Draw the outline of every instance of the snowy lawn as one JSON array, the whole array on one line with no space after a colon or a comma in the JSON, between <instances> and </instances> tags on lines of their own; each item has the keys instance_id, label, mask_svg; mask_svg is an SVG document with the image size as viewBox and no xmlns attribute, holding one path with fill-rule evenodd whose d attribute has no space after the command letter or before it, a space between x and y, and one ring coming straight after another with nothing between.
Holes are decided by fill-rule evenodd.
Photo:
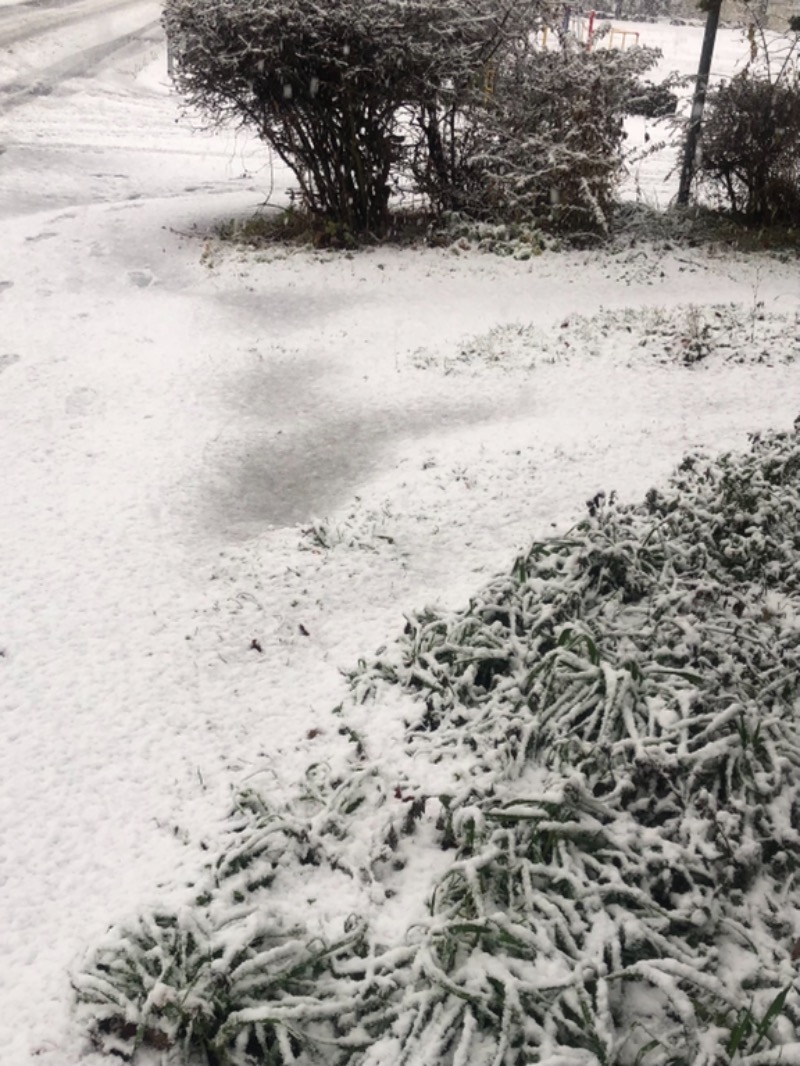
<instances>
[{"instance_id":1,"label":"snowy lawn","mask_svg":"<svg viewBox=\"0 0 800 1066\"><path fill-rule=\"evenodd\" d=\"M350 672L351 692L320 727L311 730L306 772L288 782L270 762L243 785L221 846L212 848L180 908L157 910L110 932L76 981L81 1012L100 1046L127 1055L140 1044L166 1052L170 1062L209 1061L235 1066L301 1064L505 1066L749 1064L800 1061L795 961L800 949L793 882L800 859L800 733L798 729L800 432L756 439L751 455L684 459L670 485L631 508L600 492L589 503L589 516L565 534L540 540L458 611L429 607L410 616L399 640Z\"/></svg>"},{"instance_id":2,"label":"snowy lawn","mask_svg":"<svg viewBox=\"0 0 800 1066\"><path fill-rule=\"evenodd\" d=\"M289 786L311 759L325 759L331 712L347 691L341 672L402 631L404 614L431 602L458 608L535 537L566 528L584 514L584 501L605 487L632 501L663 480L688 448L745 447L750 431L788 428L800 409L798 261L661 245L616 252L573 252L517 262L462 249L338 253L241 251L207 237L214 222L252 211L270 188L270 170L250 141L189 135L175 123L178 109L159 83L164 55L154 49L3 116L0 131L0 392L3 476L0 648L0 1061L11 1066L99 1063L70 1021L69 974L112 923L153 906L175 905L220 833L233 790L271 774Z\"/></svg>"}]
</instances>

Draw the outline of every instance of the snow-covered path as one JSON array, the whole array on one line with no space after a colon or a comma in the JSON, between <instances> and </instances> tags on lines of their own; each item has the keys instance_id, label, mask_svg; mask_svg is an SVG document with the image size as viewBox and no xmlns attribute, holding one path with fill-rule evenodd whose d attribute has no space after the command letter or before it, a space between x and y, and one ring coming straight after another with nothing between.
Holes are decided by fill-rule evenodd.
<instances>
[{"instance_id":1,"label":"snow-covered path","mask_svg":"<svg viewBox=\"0 0 800 1066\"><path fill-rule=\"evenodd\" d=\"M67 80L0 119L0 350L0 957L0 1062L5 1066L75 1066L86 1051L68 1027L68 970L103 929L127 911L177 892L235 784L271 761L288 774L309 729L327 728L326 714L343 689L338 669L393 635L405 611L434 596L457 602L531 536L579 515L584 498L603 486L638 495L691 445L741 445L750 429L790 424L800 405L800 378L794 365L688 370L650 365L630 349L608 363L575 352L575 362L540 362L535 371L455 361L463 342L503 324L554 326L576 311L731 300L796 314L800 308L799 266L686 253L567 254L519 262L455 251L378 250L353 256L322 253L241 253L205 238L211 222L255 207L270 188L268 163L249 141L192 136L175 126L176 104L164 91L162 43L146 35L91 79ZM356 531L355 546L323 551L299 527L329 515L328 530Z\"/></svg>"}]
</instances>

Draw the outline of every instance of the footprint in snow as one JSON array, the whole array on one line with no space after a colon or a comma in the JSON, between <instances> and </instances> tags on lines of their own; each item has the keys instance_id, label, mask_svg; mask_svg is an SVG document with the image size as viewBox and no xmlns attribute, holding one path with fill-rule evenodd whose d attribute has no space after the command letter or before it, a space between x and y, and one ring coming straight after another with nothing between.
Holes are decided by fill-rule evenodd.
<instances>
[{"instance_id":1,"label":"footprint in snow","mask_svg":"<svg viewBox=\"0 0 800 1066\"><path fill-rule=\"evenodd\" d=\"M0 372L15 364L20 360L20 355L13 353L9 353L7 354L0 354Z\"/></svg>"},{"instance_id":2,"label":"footprint in snow","mask_svg":"<svg viewBox=\"0 0 800 1066\"><path fill-rule=\"evenodd\" d=\"M131 284L139 288L145 288L150 286L155 280L154 275L148 270L133 270L128 273L128 279Z\"/></svg>"},{"instance_id":3,"label":"footprint in snow","mask_svg":"<svg viewBox=\"0 0 800 1066\"><path fill-rule=\"evenodd\" d=\"M68 415L78 416L90 413L102 413L104 407L96 391L89 387L81 387L73 390L67 397L65 403L65 410Z\"/></svg>"},{"instance_id":4,"label":"footprint in snow","mask_svg":"<svg viewBox=\"0 0 800 1066\"><path fill-rule=\"evenodd\" d=\"M0 280L0 293L9 288L13 287L14 282L9 280Z\"/></svg>"}]
</instances>

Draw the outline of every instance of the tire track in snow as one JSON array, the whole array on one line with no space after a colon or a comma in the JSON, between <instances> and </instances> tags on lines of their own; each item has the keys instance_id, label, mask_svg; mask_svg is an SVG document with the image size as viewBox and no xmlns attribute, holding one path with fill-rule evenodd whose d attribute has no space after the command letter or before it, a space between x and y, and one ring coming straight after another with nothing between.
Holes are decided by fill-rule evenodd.
<instances>
[{"instance_id":1,"label":"tire track in snow","mask_svg":"<svg viewBox=\"0 0 800 1066\"><path fill-rule=\"evenodd\" d=\"M4 10L9 11L17 10L36 9L65 8L80 2L80 0L10 0L5 7L0 8L0 16Z\"/></svg>"},{"instance_id":2,"label":"tire track in snow","mask_svg":"<svg viewBox=\"0 0 800 1066\"><path fill-rule=\"evenodd\" d=\"M32 11L27 4L0 8L0 48L6 48L22 41L44 35L48 33L82 21L118 12L140 4L141 0L92 0L79 1L61 14L54 14L49 5L38 5ZM68 6L62 0L53 5L59 7ZM74 0L66 0L71 4Z\"/></svg>"},{"instance_id":3,"label":"tire track in snow","mask_svg":"<svg viewBox=\"0 0 800 1066\"><path fill-rule=\"evenodd\" d=\"M116 53L136 42L145 40L147 34L160 27L160 20L155 20L138 29L73 54L64 59L32 75L18 79L0 87L0 116L28 102L31 98L50 94L59 83L69 78L87 74L95 67Z\"/></svg>"}]
</instances>

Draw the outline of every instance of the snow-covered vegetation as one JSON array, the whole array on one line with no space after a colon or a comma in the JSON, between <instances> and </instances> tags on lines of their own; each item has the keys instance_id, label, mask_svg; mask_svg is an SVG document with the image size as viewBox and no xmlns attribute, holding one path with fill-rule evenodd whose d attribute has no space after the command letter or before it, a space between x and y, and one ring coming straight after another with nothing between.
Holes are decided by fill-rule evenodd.
<instances>
[{"instance_id":1,"label":"snow-covered vegetation","mask_svg":"<svg viewBox=\"0 0 800 1066\"><path fill-rule=\"evenodd\" d=\"M792 362L800 358L800 316L767 310L756 289L751 307L734 304L687 305L666 309L662 307L606 309L590 315L570 314L548 329L517 323L506 324L467 341L443 359L421 348L410 358L415 367L436 366L448 374L477 373L489 366L500 374L529 372L543 365L570 362L580 352L580 358L593 357L612 362L621 345L632 347L631 361L653 360L660 364L685 366Z\"/></svg>"},{"instance_id":2,"label":"snow-covered vegetation","mask_svg":"<svg viewBox=\"0 0 800 1066\"><path fill-rule=\"evenodd\" d=\"M457 613L430 606L409 617L401 639L349 672L349 693L318 732L336 736L296 779L275 790L256 779L238 792L227 826L180 907L155 909L111 930L74 979L79 1014L96 1048L128 1058L147 1048L176 1063L297 1066L710 1066L800 1061L800 1014L793 982L800 941L789 907L800 857L798 674L800 667L800 441L796 433L755 436L750 454L686 457L668 485L633 507L601 492L587 501L589 516L572 529L537 542ZM657 60L653 51L586 50L561 33L556 49L541 44L555 17L541 5L482 0L479 19L464 4L240 3L168 0L165 19L182 92L213 120L248 124L278 153L298 181L302 205L337 244L389 231L393 190L422 194L433 215L461 217L461 248L517 225L510 253L522 260L543 250L535 226L608 230L626 113L635 113L639 79ZM571 314L548 330L509 323L472 339L442 365L420 348L409 361L418 370L531 372L538 364L608 356L624 342L641 357L666 365L793 362L800 353L798 316L766 310L755 285L751 308L723 304ZM336 528L318 520L304 532L315 551L363 550L379 532ZM711 99L712 133L719 125L731 89L722 86ZM761 201L749 214L763 223L788 214ZM776 84L793 107L786 60Z\"/></svg>"},{"instance_id":3,"label":"snow-covered vegetation","mask_svg":"<svg viewBox=\"0 0 800 1066\"><path fill-rule=\"evenodd\" d=\"M333 254L301 242L242 245L216 235L258 234L252 215L291 207L292 174L244 131L191 131L169 86L158 0L84 0L49 11L0 0L6 98L0 107L0 442L4 458L0 743L0 1060L4 1066L105 1066L133 1053L137 1066L237 1063L465 1066L513 1062L649 1064L797 1061L794 757L796 435L770 436L798 415L800 284L796 254L743 254L717 227L627 204L612 240L572 248L534 222L443 220L430 241ZM664 48L658 75L695 69L703 27L629 22L608 37ZM674 153L644 153L623 186L626 196L667 204ZM720 30L714 71L727 76L748 60L747 38ZM656 93L625 120L629 146L661 138L650 116ZM498 76L487 68L477 83L481 100ZM664 490L669 471L687 453L691 461Z\"/></svg>"},{"instance_id":4,"label":"snow-covered vegetation","mask_svg":"<svg viewBox=\"0 0 800 1066\"><path fill-rule=\"evenodd\" d=\"M800 222L800 69L797 62L800 43L800 22L788 33L766 35L755 16L749 27L750 60L747 66L711 94L701 142L700 176L704 185L727 210L751 223L763 224L775 219L796 224Z\"/></svg>"},{"instance_id":5,"label":"snow-covered vegetation","mask_svg":"<svg viewBox=\"0 0 800 1066\"><path fill-rule=\"evenodd\" d=\"M452 212L507 222L534 217L564 230L606 230L615 185L621 170L625 112L641 91L639 76L656 64L657 52L649 48L589 50L562 29L564 10L543 0L338 0L322 4L315 0L239 0L167 0L164 22L174 56L176 85L192 106L215 122L238 122L255 131L295 174L301 201L331 240L348 243L365 234L383 236L390 227L390 198L396 191L419 197L433 215Z\"/></svg>"},{"instance_id":6,"label":"snow-covered vegetation","mask_svg":"<svg viewBox=\"0 0 800 1066\"><path fill-rule=\"evenodd\" d=\"M445 0L338 0L322 4L315 0L239 0L167 0L164 19L174 64L176 85L190 105L214 124L235 123L253 130L295 175L299 204L316 226L318 242L353 244L367 236L382 237L398 224L389 207L397 193L434 221L453 216L502 224L536 221L542 227L585 234L609 232L611 211L626 155L625 116L667 117L677 109L679 80L674 73L658 83L643 78L661 59L657 49L639 46L602 46L608 27L597 26L590 41L575 36L561 6L544 0ZM750 57L731 81L713 87L696 162L703 187L734 215L759 224L797 222L800 172L800 92L797 63L798 32L766 32L762 9L746 8Z\"/></svg>"},{"instance_id":7,"label":"snow-covered vegetation","mask_svg":"<svg viewBox=\"0 0 800 1066\"><path fill-rule=\"evenodd\" d=\"M254 784L239 795L227 842L198 878L191 903L174 913L155 913L110 934L76 982L80 1008L100 1046L127 1055L141 1044L221 1063L472 1065L800 1063L800 1014L795 989L798 943L792 913L800 855L800 532L800 437L795 433L755 438L750 454L686 457L668 485L634 507L600 494L588 501L588 517L566 533L536 543L454 614L428 608L409 618L401 639L351 672L351 696L333 712L339 739L280 802ZM333 920L321 901L333 893L343 907Z\"/></svg>"}]
</instances>

